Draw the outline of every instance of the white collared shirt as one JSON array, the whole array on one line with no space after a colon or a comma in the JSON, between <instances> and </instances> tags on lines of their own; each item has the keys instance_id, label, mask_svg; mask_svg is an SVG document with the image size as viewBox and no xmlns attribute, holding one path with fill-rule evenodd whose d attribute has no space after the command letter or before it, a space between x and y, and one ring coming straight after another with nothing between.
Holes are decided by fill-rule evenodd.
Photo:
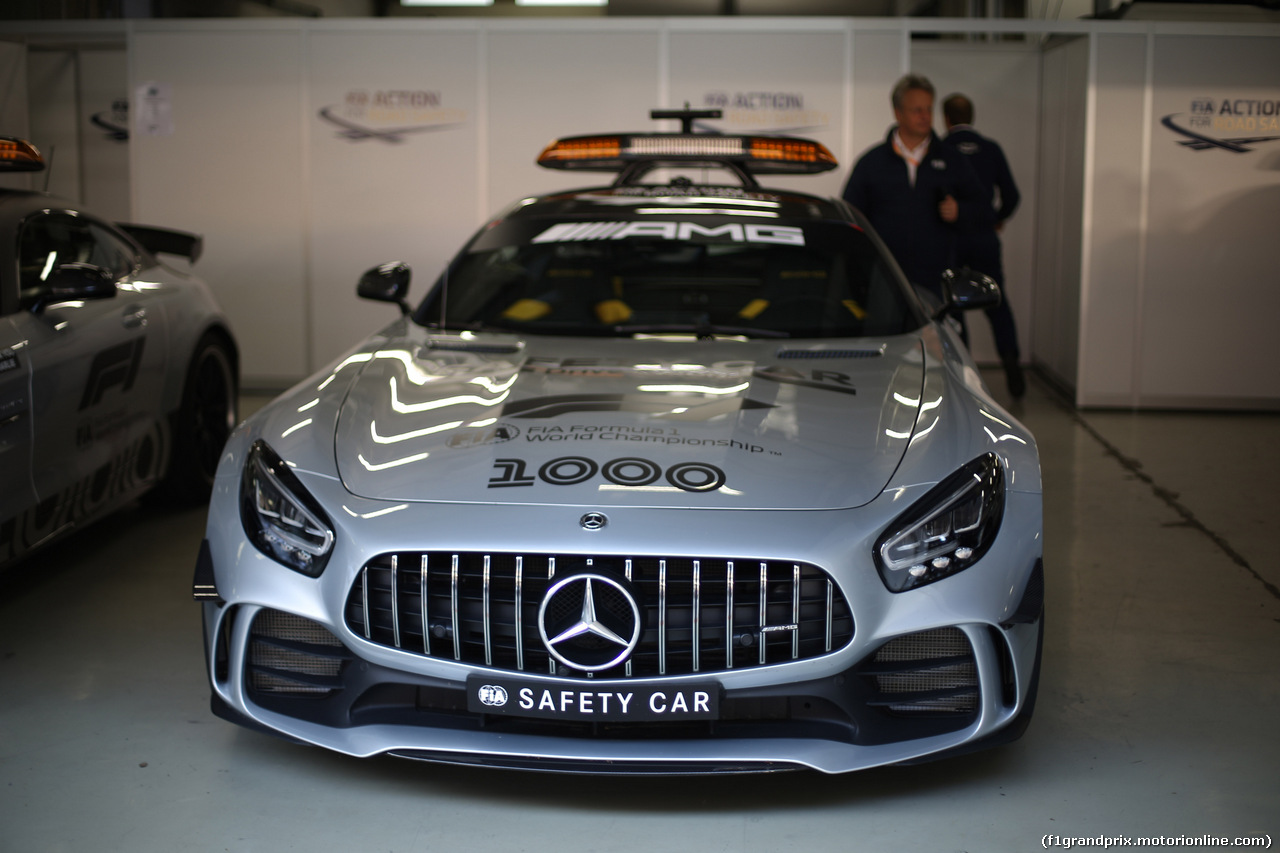
<instances>
[{"instance_id":1,"label":"white collared shirt","mask_svg":"<svg viewBox=\"0 0 1280 853\"><path fill-rule=\"evenodd\" d=\"M930 141L929 137L925 137L915 148L908 149L895 128L892 138L892 148L906 162L910 186L915 187L918 166L926 152Z\"/></svg>"}]
</instances>

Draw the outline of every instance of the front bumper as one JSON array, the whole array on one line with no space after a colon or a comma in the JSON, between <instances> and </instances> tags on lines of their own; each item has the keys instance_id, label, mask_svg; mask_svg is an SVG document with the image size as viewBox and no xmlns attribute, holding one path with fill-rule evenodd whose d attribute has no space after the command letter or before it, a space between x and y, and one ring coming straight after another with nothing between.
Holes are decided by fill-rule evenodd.
<instances>
[{"instance_id":1,"label":"front bumper","mask_svg":"<svg viewBox=\"0 0 1280 853\"><path fill-rule=\"evenodd\" d=\"M216 497L196 585L204 587L205 638L214 709L219 715L260 730L356 756L384 754L442 762L572 772L689 774L810 768L829 774L917 760L961 750L1021 731L1033 697L1044 583L1040 577L1039 495L1011 494L999 540L979 564L960 574L907 594L888 593L870 563L833 573L854 612L855 637L843 647L811 659L700 676L722 690L719 720L633 723L559 723L468 711L467 678L493 671L471 663L429 658L370 642L350 630L343 613L357 570L376 555L367 551L337 553L322 578L309 579L273 563L244 540L237 517L221 515ZM832 533L833 512L811 531L804 528L808 514L791 514L785 527L755 513L748 527L716 532L717 514L705 514L693 535L669 526L673 547L693 549L696 541L733 541L747 553L796 553L806 541L809 562L831 566L837 559L823 548L869 555L870 543L841 544ZM934 685L931 672L961 665L971 696L961 705L917 708L892 696L895 684ZM678 686L689 679L585 680L543 675L535 683L579 687ZM945 640L948 660L926 657L895 666L884 649L924 637L926 650ZM876 530L865 509L846 511L852 528ZM393 548L410 546L390 530L367 539ZM455 539L466 540L469 532L444 523ZM470 506L466 518L500 510Z\"/></svg>"}]
</instances>

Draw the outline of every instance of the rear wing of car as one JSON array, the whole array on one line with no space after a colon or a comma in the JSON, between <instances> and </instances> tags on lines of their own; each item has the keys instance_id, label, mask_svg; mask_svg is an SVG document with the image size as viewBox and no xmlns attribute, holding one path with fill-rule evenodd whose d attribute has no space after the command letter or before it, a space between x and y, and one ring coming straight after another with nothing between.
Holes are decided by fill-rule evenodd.
<instances>
[{"instance_id":1,"label":"rear wing of car","mask_svg":"<svg viewBox=\"0 0 1280 853\"><path fill-rule=\"evenodd\" d=\"M200 258L203 248L203 239L201 235L172 229L125 223L115 223L119 228L135 240L152 254L171 254L187 258L193 265Z\"/></svg>"},{"instance_id":2,"label":"rear wing of car","mask_svg":"<svg viewBox=\"0 0 1280 853\"><path fill-rule=\"evenodd\" d=\"M650 116L655 119L681 119L683 129L678 133L626 133L579 136L557 139L547 146L537 160L538 165L553 169L618 172L615 186L626 186L637 182L645 174L655 169L703 164L722 167L738 175L745 187L757 186L753 176L763 174L813 174L836 169L838 161L825 146L813 140L786 136L738 135L693 132L694 119L721 117L720 110L688 110L653 110Z\"/></svg>"}]
</instances>

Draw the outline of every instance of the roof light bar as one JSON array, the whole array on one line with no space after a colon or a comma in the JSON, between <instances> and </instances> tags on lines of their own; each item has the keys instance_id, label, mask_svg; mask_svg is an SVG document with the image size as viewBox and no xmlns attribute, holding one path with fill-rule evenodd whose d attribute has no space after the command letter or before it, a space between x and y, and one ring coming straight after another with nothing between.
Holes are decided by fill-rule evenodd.
<instances>
[{"instance_id":1,"label":"roof light bar","mask_svg":"<svg viewBox=\"0 0 1280 853\"><path fill-rule=\"evenodd\" d=\"M688 133L666 134L630 134L572 137L557 140L547 146L537 160L538 164L548 168L592 171L619 172L638 162L670 163L674 165L693 162L737 164L753 174L818 173L836 168L838 162L828 149L816 141L792 137L762 137Z\"/></svg>"},{"instance_id":2,"label":"roof light bar","mask_svg":"<svg viewBox=\"0 0 1280 853\"><path fill-rule=\"evenodd\" d=\"M45 169L45 162L41 154L30 142L14 137L0 136L0 172L16 172L39 171Z\"/></svg>"}]
</instances>

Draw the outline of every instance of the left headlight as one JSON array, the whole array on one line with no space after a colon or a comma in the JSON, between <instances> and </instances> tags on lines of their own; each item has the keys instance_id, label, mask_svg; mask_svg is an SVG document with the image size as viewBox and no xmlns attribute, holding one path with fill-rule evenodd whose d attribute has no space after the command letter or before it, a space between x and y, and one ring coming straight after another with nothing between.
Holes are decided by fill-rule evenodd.
<instances>
[{"instance_id":1,"label":"left headlight","mask_svg":"<svg viewBox=\"0 0 1280 853\"><path fill-rule=\"evenodd\" d=\"M332 525L322 509L283 462L264 441L258 440L252 445L246 460L241 483L240 505L242 524L250 540L264 553L292 569L312 577L319 576L327 563L334 540Z\"/></svg>"},{"instance_id":2,"label":"left headlight","mask_svg":"<svg viewBox=\"0 0 1280 853\"><path fill-rule=\"evenodd\" d=\"M1004 474L997 455L988 453L972 461L937 485L888 527L875 545L875 559L884 583L893 592L906 591L947 577L970 567L988 550L1000 527L1004 504Z\"/></svg>"}]
</instances>

